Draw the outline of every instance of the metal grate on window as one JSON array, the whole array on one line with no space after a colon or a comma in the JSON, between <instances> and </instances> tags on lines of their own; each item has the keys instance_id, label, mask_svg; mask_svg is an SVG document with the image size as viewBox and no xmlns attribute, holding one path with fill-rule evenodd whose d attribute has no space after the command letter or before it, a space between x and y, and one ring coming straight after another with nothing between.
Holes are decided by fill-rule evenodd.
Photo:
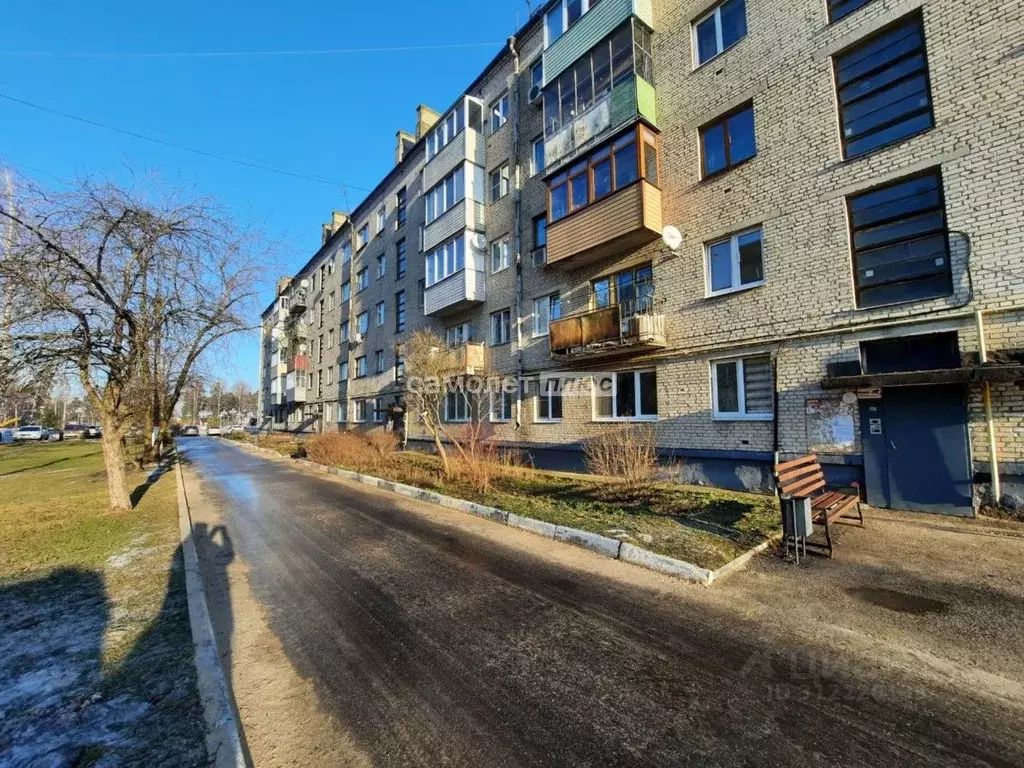
<instances>
[{"instance_id":1,"label":"metal grate on window","mask_svg":"<svg viewBox=\"0 0 1024 768\"><path fill-rule=\"evenodd\" d=\"M953 290L941 177L937 169L921 175L878 188L848 199L848 212L853 250L854 274L858 306L868 307L928 299L951 294Z\"/></svg>"},{"instance_id":2,"label":"metal grate on window","mask_svg":"<svg viewBox=\"0 0 1024 768\"><path fill-rule=\"evenodd\" d=\"M833 23L847 16L855 11L871 2L873 0L827 0L828 4L829 20Z\"/></svg>"},{"instance_id":3,"label":"metal grate on window","mask_svg":"<svg viewBox=\"0 0 1024 768\"><path fill-rule=\"evenodd\" d=\"M835 58L835 73L844 151L847 158L857 156L902 140L929 129L934 126L922 20L918 14L911 19L889 28Z\"/></svg>"}]
</instances>

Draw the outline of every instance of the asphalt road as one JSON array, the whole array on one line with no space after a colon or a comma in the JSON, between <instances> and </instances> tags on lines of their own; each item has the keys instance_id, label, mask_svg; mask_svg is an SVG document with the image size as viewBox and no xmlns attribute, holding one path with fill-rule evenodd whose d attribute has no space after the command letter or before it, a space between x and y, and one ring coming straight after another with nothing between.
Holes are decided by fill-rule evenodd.
<instances>
[{"instance_id":1,"label":"asphalt road","mask_svg":"<svg viewBox=\"0 0 1024 768\"><path fill-rule=\"evenodd\" d=\"M509 531L507 543L452 522L452 515L372 490L306 474L206 437L179 441L186 456L225 511L236 553L248 566L254 594L267 608L273 629L298 672L315 680L320 701L375 765L477 766L874 765L1020 765L1021 743L1009 736L997 707L935 689L886 679L884 671L844 662L840 649L809 648L768 633L760 625L677 590L639 587L593 568L573 568L530 550L529 534Z\"/></svg>"}]
</instances>

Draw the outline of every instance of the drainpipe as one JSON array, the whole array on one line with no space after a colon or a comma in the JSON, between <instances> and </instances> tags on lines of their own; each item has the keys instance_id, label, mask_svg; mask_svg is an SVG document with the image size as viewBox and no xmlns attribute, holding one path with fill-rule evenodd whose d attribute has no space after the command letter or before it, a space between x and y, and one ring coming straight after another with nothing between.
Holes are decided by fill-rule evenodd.
<instances>
[{"instance_id":1,"label":"drainpipe","mask_svg":"<svg viewBox=\"0 0 1024 768\"><path fill-rule=\"evenodd\" d=\"M516 430L520 430L522 423L522 382L524 373L523 352L523 274L521 229L522 217L522 182L520 156L521 149L519 117L520 59L516 47L516 37L511 35L508 39L508 47L512 57L513 67L509 89L510 117L513 134L512 165L515 169L514 210L513 234L516 271L516 351L518 390L516 400Z\"/></svg>"},{"instance_id":2,"label":"drainpipe","mask_svg":"<svg viewBox=\"0 0 1024 768\"><path fill-rule=\"evenodd\" d=\"M983 381L983 399L988 433L990 457L991 491L994 504L999 505L1001 498L1001 484L997 451L997 443L991 397L991 385L989 381ZM983 314L982 310L976 310L975 315L978 335L979 353L980 364L988 363L987 347Z\"/></svg>"}]
</instances>

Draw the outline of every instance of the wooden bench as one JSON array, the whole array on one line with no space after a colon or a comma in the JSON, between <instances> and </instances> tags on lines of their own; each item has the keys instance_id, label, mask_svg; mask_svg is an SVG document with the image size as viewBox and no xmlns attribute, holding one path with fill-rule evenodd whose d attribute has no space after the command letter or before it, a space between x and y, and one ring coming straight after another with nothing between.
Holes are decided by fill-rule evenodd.
<instances>
[{"instance_id":1,"label":"wooden bench","mask_svg":"<svg viewBox=\"0 0 1024 768\"><path fill-rule=\"evenodd\" d=\"M860 526L864 525L860 496L846 493L826 490L826 484L822 468L815 455L810 455L778 464L775 468L777 487L782 498L787 499L809 498L811 500L812 522L823 526L825 530L826 544L822 545L814 542L807 542L812 546L826 548L829 558L833 558L833 543L831 531L832 524L839 519L859 520ZM855 508L856 516L850 514Z\"/></svg>"}]
</instances>

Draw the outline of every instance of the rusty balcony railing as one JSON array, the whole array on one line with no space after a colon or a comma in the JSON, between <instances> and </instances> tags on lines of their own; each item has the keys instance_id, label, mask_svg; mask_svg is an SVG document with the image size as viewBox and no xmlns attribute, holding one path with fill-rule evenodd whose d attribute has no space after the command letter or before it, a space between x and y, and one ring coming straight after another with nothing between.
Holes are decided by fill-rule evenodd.
<instances>
[{"instance_id":1,"label":"rusty balcony railing","mask_svg":"<svg viewBox=\"0 0 1024 768\"><path fill-rule=\"evenodd\" d=\"M559 358L606 355L641 348L662 348L667 346L664 315L661 309L661 303L651 291L638 286L632 297L605 306L585 308L550 322L550 348L552 357Z\"/></svg>"}]
</instances>

